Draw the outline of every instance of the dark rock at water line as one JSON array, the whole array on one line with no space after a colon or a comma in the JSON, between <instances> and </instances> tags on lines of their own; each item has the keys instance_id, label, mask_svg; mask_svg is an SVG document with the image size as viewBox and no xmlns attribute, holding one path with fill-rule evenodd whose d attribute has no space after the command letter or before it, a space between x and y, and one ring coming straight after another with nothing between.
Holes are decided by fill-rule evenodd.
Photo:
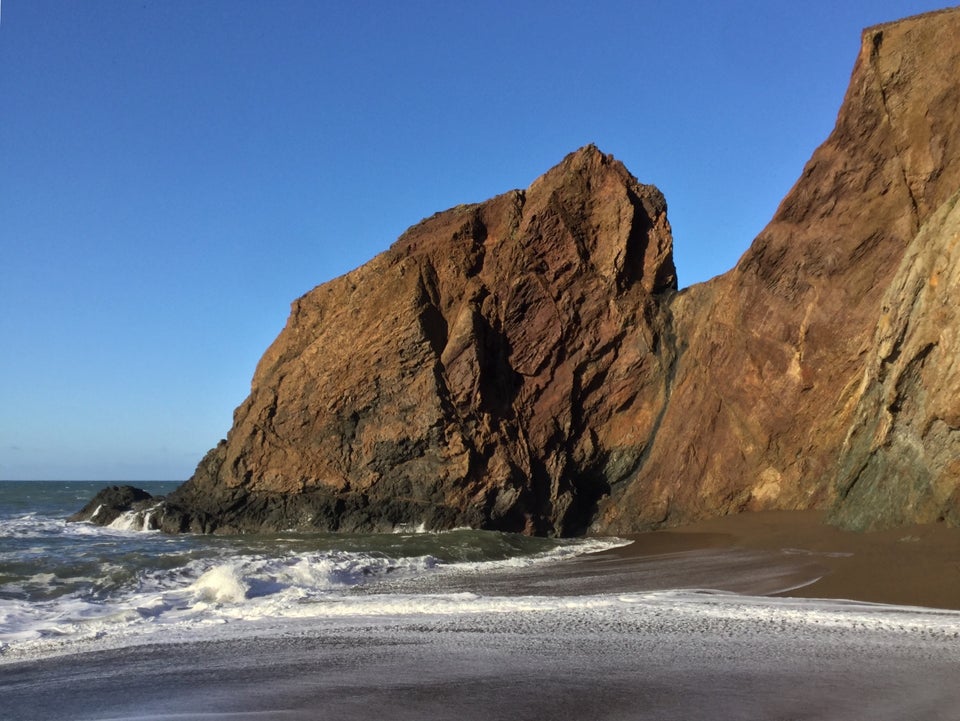
<instances>
[{"instance_id":1,"label":"dark rock at water line","mask_svg":"<svg viewBox=\"0 0 960 721\"><path fill-rule=\"evenodd\" d=\"M69 522L77 522L88 521L105 526L111 524L124 513L144 509L158 501L150 493L130 485L113 485L104 488L95 495L93 499L79 511L68 518Z\"/></svg>"}]
</instances>

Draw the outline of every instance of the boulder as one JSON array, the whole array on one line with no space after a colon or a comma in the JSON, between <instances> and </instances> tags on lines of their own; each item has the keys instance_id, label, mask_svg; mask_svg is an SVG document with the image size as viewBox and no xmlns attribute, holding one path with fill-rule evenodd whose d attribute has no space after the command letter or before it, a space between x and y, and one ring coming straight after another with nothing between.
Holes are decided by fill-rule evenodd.
<instances>
[{"instance_id":1,"label":"boulder","mask_svg":"<svg viewBox=\"0 0 960 721\"><path fill-rule=\"evenodd\" d=\"M95 495L93 499L79 511L68 518L69 522L82 522L86 521L105 526L112 523L125 512L141 510L157 501L151 494L141 489L128 485L113 485L104 488Z\"/></svg>"}]
</instances>

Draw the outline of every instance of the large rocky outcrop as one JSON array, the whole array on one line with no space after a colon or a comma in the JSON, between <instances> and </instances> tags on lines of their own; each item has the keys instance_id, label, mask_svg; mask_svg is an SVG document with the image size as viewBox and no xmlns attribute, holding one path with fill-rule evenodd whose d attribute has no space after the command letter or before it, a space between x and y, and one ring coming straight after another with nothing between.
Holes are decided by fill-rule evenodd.
<instances>
[{"instance_id":1,"label":"large rocky outcrop","mask_svg":"<svg viewBox=\"0 0 960 721\"><path fill-rule=\"evenodd\" d=\"M590 145L572 154L525 190L437 214L408 230L391 249L352 273L318 287L294 303L287 326L263 357L229 435L152 517L168 530L231 532L293 527L339 530L387 530L403 524L440 528L463 525L538 533L628 532L744 510L830 508L837 522L861 528L942 519L960 523L960 408L957 404L960 266L956 194L960 186L960 10L950 10L867 29L835 129L813 156L772 220L732 271L678 294L664 199L654 187L638 183L621 164Z\"/></svg>"},{"instance_id":2,"label":"large rocky outcrop","mask_svg":"<svg viewBox=\"0 0 960 721\"><path fill-rule=\"evenodd\" d=\"M669 406L642 470L627 483L614 488L595 527L625 531L652 524L673 523L742 510L823 508L835 502L838 458L860 401L865 364L876 343L875 334L884 295L921 224L960 187L960 9L916 17L866 30L835 129L817 150L772 219L734 269L708 283L688 289L671 303L679 355ZM938 392L955 392L958 386L942 386Z\"/></svg>"},{"instance_id":3,"label":"large rocky outcrop","mask_svg":"<svg viewBox=\"0 0 960 721\"><path fill-rule=\"evenodd\" d=\"M610 484L628 477L665 404L673 346L661 300L677 289L664 197L654 187L639 184L620 163L589 145L573 154L526 189L435 215L408 230L391 249L355 271L319 287L295 302L287 325L258 365L249 399L237 410L230 436L202 462L193 479L169 499L165 527L234 531L302 525L337 530L389 530L400 524L446 527L468 525L536 533L577 533L585 531Z\"/></svg>"}]
</instances>

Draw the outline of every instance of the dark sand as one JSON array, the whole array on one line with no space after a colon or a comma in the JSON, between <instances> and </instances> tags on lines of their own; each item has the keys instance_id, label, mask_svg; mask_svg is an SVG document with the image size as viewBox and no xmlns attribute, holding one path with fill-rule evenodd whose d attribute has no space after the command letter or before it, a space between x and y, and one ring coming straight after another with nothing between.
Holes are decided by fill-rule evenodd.
<instances>
[{"instance_id":1,"label":"dark sand","mask_svg":"<svg viewBox=\"0 0 960 721\"><path fill-rule=\"evenodd\" d=\"M533 609L470 614L316 619L287 625L284 633L254 632L232 639L135 646L0 665L0 717L7 721L185 721L246 721L371 720L552 721L565 718L604 721L904 721L954 721L960 717L960 627L953 612L811 601L779 601L769 607L757 598L695 593L683 599L655 594L608 609L573 602L546 610L536 599L663 589L712 589L742 593L830 598L960 609L960 530L935 526L873 534L849 534L824 525L818 513L756 513L636 536L632 545L535 569L463 579L462 590L495 596L534 596ZM458 589L448 578L437 590L446 593Z\"/></svg>"},{"instance_id":2,"label":"dark sand","mask_svg":"<svg viewBox=\"0 0 960 721\"><path fill-rule=\"evenodd\" d=\"M633 545L607 552L613 557L638 559L701 550L759 552L769 554L768 561L780 560L791 567L797 587L774 594L793 597L843 599L888 604L960 609L960 528L948 528L942 524L905 527L882 532L858 533L840 530L824 523L824 514L816 512L756 512L715 519L680 528L633 536ZM746 593L769 594L772 590L762 584L738 586L723 589Z\"/></svg>"}]
</instances>

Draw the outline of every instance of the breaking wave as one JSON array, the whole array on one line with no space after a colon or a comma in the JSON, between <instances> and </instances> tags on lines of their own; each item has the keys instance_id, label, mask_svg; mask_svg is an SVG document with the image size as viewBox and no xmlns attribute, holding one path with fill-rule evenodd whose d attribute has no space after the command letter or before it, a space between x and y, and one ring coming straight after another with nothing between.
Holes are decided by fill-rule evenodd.
<instances>
[{"instance_id":1,"label":"breaking wave","mask_svg":"<svg viewBox=\"0 0 960 721\"><path fill-rule=\"evenodd\" d=\"M151 633L155 631L202 627L240 620L337 617L346 614L380 614L387 609L431 607L418 583L431 579L431 589L443 575L484 574L491 571L545 564L626 543L617 539L553 540L466 530L437 533L403 533L372 535L283 534L269 537L228 538L166 535L150 530L143 514L122 516L108 527L72 523L32 513L5 519L0 528L0 657L28 651L36 653L68 643ZM395 584L406 584L402 593L390 592Z\"/></svg>"}]
</instances>

